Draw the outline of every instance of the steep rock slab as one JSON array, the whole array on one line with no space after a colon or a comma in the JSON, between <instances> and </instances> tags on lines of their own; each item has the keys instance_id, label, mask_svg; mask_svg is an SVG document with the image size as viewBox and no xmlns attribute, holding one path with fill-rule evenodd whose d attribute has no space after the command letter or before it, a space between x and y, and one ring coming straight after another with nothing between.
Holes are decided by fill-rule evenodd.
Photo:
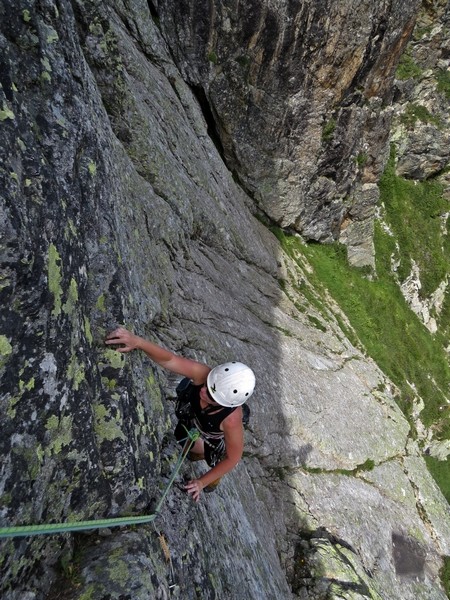
<instances>
[{"instance_id":1,"label":"steep rock slab","mask_svg":"<svg viewBox=\"0 0 450 600\"><path fill-rule=\"evenodd\" d=\"M265 502L278 502L283 508L284 517L283 526L278 521L278 515L274 516L277 529L283 527L283 539L279 541L281 556L291 580L296 597L303 598L328 597L371 598L375 600L390 598L410 600L445 599L446 595L439 582L440 555L448 543L448 530L436 540L436 533L424 516L423 507L416 487L405 468L402 460L394 459L369 471L352 474L306 472L299 469L284 474L284 485L268 487L266 482L255 474L255 482L259 497ZM433 495L432 489L440 493L433 481L426 485L428 499Z\"/></svg>"},{"instance_id":2,"label":"steep rock slab","mask_svg":"<svg viewBox=\"0 0 450 600\"><path fill-rule=\"evenodd\" d=\"M320 503L320 517L318 529L313 536L313 540L317 538L328 539L339 554L339 546L349 561L343 581L351 581L349 575L353 573L363 588L372 589L376 592L368 596L374 598L399 597L411 600L445 599L446 595L441 588L438 575L440 563L434 542L427 528L418 517L416 505L407 511L404 502L395 503L385 493L360 480L339 475L333 476L308 475L298 477L292 476L291 481L298 491L303 503L306 497L309 514L315 515ZM329 574L326 567L320 576L327 580ZM352 568L356 556L361 557L356 562L357 568ZM407 486L407 479L403 477L403 485Z\"/></svg>"}]
</instances>

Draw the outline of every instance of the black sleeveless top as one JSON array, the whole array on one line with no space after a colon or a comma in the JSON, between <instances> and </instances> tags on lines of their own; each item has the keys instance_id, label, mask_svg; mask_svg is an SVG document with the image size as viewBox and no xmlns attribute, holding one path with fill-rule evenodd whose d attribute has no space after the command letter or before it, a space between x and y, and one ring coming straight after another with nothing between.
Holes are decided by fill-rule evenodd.
<instances>
[{"instance_id":1,"label":"black sleeveless top","mask_svg":"<svg viewBox=\"0 0 450 600\"><path fill-rule=\"evenodd\" d=\"M194 425L198 430L202 438L213 443L222 440L225 435L219 426L226 417L236 410L237 407L223 407L219 405L209 405L202 410L200 400L200 390L203 386L203 384L197 386L193 386L193 390L190 396L190 401L194 415L193 421Z\"/></svg>"}]
</instances>

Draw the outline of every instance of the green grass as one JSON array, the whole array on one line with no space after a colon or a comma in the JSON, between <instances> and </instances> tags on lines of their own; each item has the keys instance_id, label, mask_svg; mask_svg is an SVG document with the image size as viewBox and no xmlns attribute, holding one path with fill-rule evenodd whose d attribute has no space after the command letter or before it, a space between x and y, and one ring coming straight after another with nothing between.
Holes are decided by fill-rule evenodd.
<instances>
[{"instance_id":1,"label":"green grass","mask_svg":"<svg viewBox=\"0 0 450 600\"><path fill-rule=\"evenodd\" d=\"M336 245L313 245L304 249L320 283L326 287L345 313L367 353L378 363L380 367L397 385L401 391L400 404L406 415L409 416L414 395L407 381L414 383L418 392L424 399L426 406L421 416L427 425L438 424L440 432L439 437L450 437L450 424L447 418L443 416L440 407L445 401L441 389L447 390L450 383L450 370L442 343L434 338L408 306L393 278L385 274L372 281L363 276L359 269L348 266L345 247ZM385 234L377 227L376 242Z\"/></svg>"},{"instance_id":2,"label":"green grass","mask_svg":"<svg viewBox=\"0 0 450 600\"><path fill-rule=\"evenodd\" d=\"M368 160L368 156L366 153L362 152L358 154L356 158L356 162L359 167L362 168L367 164Z\"/></svg>"},{"instance_id":3,"label":"green grass","mask_svg":"<svg viewBox=\"0 0 450 600\"><path fill-rule=\"evenodd\" d=\"M421 68L413 59L409 54L405 53L401 57L396 73L396 78L400 80L406 80L411 78L416 79L420 78L423 72Z\"/></svg>"},{"instance_id":4,"label":"green grass","mask_svg":"<svg viewBox=\"0 0 450 600\"><path fill-rule=\"evenodd\" d=\"M431 124L435 125L439 129L443 127L442 121L437 117L431 114L425 106L413 103L408 103L403 114L401 115L400 119L403 124L409 129L414 129L415 126L418 120L419 121L426 124Z\"/></svg>"},{"instance_id":5,"label":"green grass","mask_svg":"<svg viewBox=\"0 0 450 600\"><path fill-rule=\"evenodd\" d=\"M435 479L437 481L441 482L440 489L450 504L450 479L449 474L448 461L440 461L433 457L429 456L425 456L426 463L429 470ZM450 570L449 575L450 577Z\"/></svg>"},{"instance_id":6,"label":"green grass","mask_svg":"<svg viewBox=\"0 0 450 600\"><path fill-rule=\"evenodd\" d=\"M448 597L450 598L450 557L444 557L444 564L441 570L440 575L443 585Z\"/></svg>"},{"instance_id":7,"label":"green grass","mask_svg":"<svg viewBox=\"0 0 450 600\"><path fill-rule=\"evenodd\" d=\"M437 90L445 95L447 99L450 99L450 74L446 69L442 69L438 71L437 80Z\"/></svg>"},{"instance_id":8,"label":"green grass","mask_svg":"<svg viewBox=\"0 0 450 600\"><path fill-rule=\"evenodd\" d=\"M323 126L322 133L322 139L325 143L326 142L331 140L334 134L337 125L336 121L333 117Z\"/></svg>"},{"instance_id":9,"label":"green grass","mask_svg":"<svg viewBox=\"0 0 450 600\"><path fill-rule=\"evenodd\" d=\"M380 182L381 200L384 204L386 211L386 219L400 248L399 259L401 260L398 272L401 282L405 280L410 273L413 260L417 263L420 273L422 287L419 294L424 298L430 296L450 271L450 254L449 235L442 235L442 220L441 216L450 210L450 203L442 197L442 187L439 183L432 181L416 182L396 176L395 171L395 156L392 152L390 161Z\"/></svg>"},{"instance_id":10,"label":"green grass","mask_svg":"<svg viewBox=\"0 0 450 600\"><path fill-rule=\"evenodd\" d=\"M216 53L217 52L212 51L208 53L207 57L208 61L212 63L213 64L217 64L218 62L218 57Z\"/></svg>"}]
</instances>

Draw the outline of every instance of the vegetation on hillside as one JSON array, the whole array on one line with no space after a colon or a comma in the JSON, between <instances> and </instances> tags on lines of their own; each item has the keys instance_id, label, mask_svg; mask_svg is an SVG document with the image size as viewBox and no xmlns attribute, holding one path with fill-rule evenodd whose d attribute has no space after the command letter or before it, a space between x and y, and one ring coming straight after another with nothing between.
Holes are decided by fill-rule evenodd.
<instances>
[{"instance_id":1,"label":"vegetation on hillside","mask_svg":"<svg viewBox=\"0 0 450 600\"><path fill-rule=\"evenodd\" d=\"M381 181L381 201L384 208L383 222L378 222L375 227L376 273L368 274L367 270L349 266L345 247L341 245L306 244L296 236L290 236L279 230L275 231L285 251L301 265L305 255L314 270L308 277L315 290L328 290L346 315L357 336L346 330L352 342L361 345L399 389L398 403L414 428L412 412L415 401L419 395L426 405L419 416L423 423L433 430L434 439L450 439L450 370L446 348L450 321L449 293L439 320L439 332L433 335L410 308L402 295L399 285L410 275L413 260L419 268L422 283L421 294L424 298L431 294L450 271L449 238L443 216L448 209L448 202L443 199L441 187L433 182L416 183L396 176L393 155ZM427 465L450 503L450 462L427 457ZM391 268L394 261L397 266L396 272Z\"/></svg>"},{"instance_id":2,"label":"vegetation on hillside","mask_svg":"<svg viewBox=\"0 0 450 600\"><path fill-rule=\"evenodd\" d=\"M418 182L395 176L395 155L392 151L389 162L380 183L381 199L385 212L385 219L392 232L391 242L379 238L376 245L377 255L377 275L389 277L389 273L383 273L391 270L389 257L385 253L389 251L399 264L397 272L401 283L410 275L413 261L418 265L422 287L420 291L421 298L428 298L437 288L450 272L450 237L448 233L447 216L450 209L450 204L442 195L442 185L432 180Z\"/></svg>"}]
</instances>

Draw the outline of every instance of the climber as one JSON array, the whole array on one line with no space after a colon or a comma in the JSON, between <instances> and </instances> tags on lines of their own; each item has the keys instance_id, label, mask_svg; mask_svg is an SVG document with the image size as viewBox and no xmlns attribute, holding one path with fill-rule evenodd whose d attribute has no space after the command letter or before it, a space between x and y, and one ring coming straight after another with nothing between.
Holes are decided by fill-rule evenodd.
<instances>
[{"instance_id":1,"label":"climber","mask_svg":"<svg viewBox=\"0 0 450 600\"><path fill-rule=\"evenodd\" d=\"M120 327L108 335L105 343L120 346L115 349L120 352L127 352L137 349L144 351L149 358L161 366L175 373L182 375L192 380L192 392L190 398L193 416L191 424L197 428L201 436L195 443L188 456L192 460L205 460L211 469L199 478L188 482L184 487L195 501L199 501L202 489L206 492L213 491L222 477L236 466L242 457L244 440L242 420L242 406L252 395L255 384L254 372L244 364L237 362L225 363L212 369L205 364L179 356ZM175 430L175 434L178 440L186 436L186 430L181 421Z\"/></svg>"}]
</instances>

